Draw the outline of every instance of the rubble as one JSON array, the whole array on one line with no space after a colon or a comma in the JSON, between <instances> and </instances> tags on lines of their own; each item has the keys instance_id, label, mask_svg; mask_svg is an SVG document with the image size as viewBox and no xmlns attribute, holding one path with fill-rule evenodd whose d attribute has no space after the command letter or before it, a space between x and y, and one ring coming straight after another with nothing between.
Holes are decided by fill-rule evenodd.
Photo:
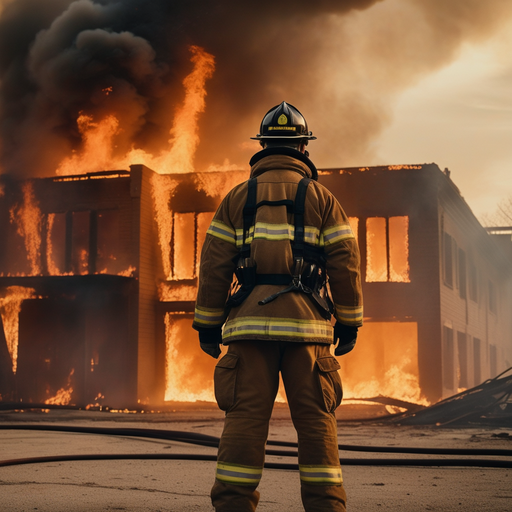
<instances>
[{"instance_id":1,"label":"rubble","mask_svg":"<svg viewBox=\"0 0 512 512\"><path fill-rule=\"evenodd\" d=\"M493 378L485 381L479 385L443 400L433 405L414 412L408 412L392 417L390 421L403 425L469 426L489 426L496 427L500 426L507 427L512 427L512 367Z\"/></svg>"}]
</instances>

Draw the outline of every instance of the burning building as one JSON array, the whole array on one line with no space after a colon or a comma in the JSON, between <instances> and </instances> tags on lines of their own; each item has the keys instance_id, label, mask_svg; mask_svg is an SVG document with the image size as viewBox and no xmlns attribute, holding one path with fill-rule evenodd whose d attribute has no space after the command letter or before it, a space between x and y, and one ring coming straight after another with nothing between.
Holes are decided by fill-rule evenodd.
<instances>
[{"instance_id":1,"label":"burning building","mask_svg":"<svg viewBox=\"0 0 512 512\"><path fill-rule=\"evenodd\" d=\"M213 361L200 351L196 334L191 327L202 241L216 208L229 188L247 178L247 171L158 175L143 165L133 165L127 170L20 180L0 176L0 318L0 392L2 400L44 403L105 404L120 408L143 404L161 405L166 401L213 400L212 387ZM358 397L382 394L426 404L476 384L512 365L512 320L509 313L512 302L512 259L478 222L447 174L433 165L332 169L320 171L320 182L334 192L349 215L361 249L366 319L355 351L340 359L346 396ZM184 371L193 365L195 372Z\"/></svg>"}]
</instances>

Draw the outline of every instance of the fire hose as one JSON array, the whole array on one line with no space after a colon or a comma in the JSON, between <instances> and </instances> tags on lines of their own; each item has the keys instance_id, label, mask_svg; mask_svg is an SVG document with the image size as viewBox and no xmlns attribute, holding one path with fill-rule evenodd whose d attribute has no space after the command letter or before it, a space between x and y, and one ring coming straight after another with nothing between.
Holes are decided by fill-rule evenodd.
<instances>
[{"instance_id":1,"label":"fire hose","mask_svg":"<svg viewBox=\"0 0 512 512\"><path fill-rule=\"evenodd\" d=\"M218 447L219 437L188 432L156 429L60 426L56 425L36 425L14 424L12 425L0 425L0 430L32 430L137 437L159 439L212 447ZM340 464L347 466L379 466L466 467L512 468L512 460L472 458L412 458L398 459L366 458L354 459L340 458ZM114 460L173 460L216 461L216 455L208 454L139 454L82 454L24 458L0 461L0 467L28 464L71 461ZM339 444L339 450L364 452L439 455L512 457L512 450L502 449L465 449L363 446ZM299 464L266 462L264 468L286 470L299 470ZM267 449L265 454L273 456L298 457L298 451ZM268 440L267 445L290 448L297 448L299 443Z\"/></svg>"}]
</instances>

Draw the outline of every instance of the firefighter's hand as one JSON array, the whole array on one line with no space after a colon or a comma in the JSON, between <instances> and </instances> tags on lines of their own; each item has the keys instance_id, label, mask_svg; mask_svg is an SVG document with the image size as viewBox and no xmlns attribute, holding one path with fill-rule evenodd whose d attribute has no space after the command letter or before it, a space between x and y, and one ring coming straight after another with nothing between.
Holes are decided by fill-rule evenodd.
<instances>
[{"instance_id":1,"label":"firefighter's hand","mask_svg":"<svg viewBox=\"0 0 512 512\"><path fill-rule=\"evenodd\" d=\"M221 326L217 328L205 329L199 331L200 346L203 351L212 357L216 359L218 358L221 352L220 347L222 340L222 333Z\"/></svg>"},{"instance_id":2,"label":"firefighter's hand","mask_svg":"<svg viewBox=\"0 0 512 512\"><path fill-rule=\"evenodd\" d=\"M351 351L355 346L357 337L358 327L353 326L349 326L336 322L334 329L334 345L336 346L335 351L335 356L341 356Z\"/></svg>"}]
</instances>

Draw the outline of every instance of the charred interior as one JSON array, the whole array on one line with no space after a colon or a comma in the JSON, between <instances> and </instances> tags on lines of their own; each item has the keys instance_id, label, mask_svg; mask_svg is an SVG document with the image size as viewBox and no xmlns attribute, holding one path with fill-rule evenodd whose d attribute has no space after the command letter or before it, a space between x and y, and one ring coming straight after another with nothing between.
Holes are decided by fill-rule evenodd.
<instances>
[{"instance_id":1,"label":"charred interior","mask_svg":"<svg viewBox=\"0 0 512 512\"><path fill-rule=\"evenodd\" d=\"M0 393L2 401L131 407L140 404L162 405L167 401L213 401L212 380L214 361L201 353L195 331L191 328L200 253L207 228L222 197L233 186L247 178L247 172L238 171L160 175L141 165L133 165L129 170L21 180L0 176ZM336 169L321 170L319 181L334 193L346 211L361 248L365 319L355 351L340 359L345 398L356 398L382 395L427 404L473 386L512 366L512 245L509 234L499 230L490 234L479 224L448 175L434 164L426 165Z\"/></svg>"}]
</instances>

